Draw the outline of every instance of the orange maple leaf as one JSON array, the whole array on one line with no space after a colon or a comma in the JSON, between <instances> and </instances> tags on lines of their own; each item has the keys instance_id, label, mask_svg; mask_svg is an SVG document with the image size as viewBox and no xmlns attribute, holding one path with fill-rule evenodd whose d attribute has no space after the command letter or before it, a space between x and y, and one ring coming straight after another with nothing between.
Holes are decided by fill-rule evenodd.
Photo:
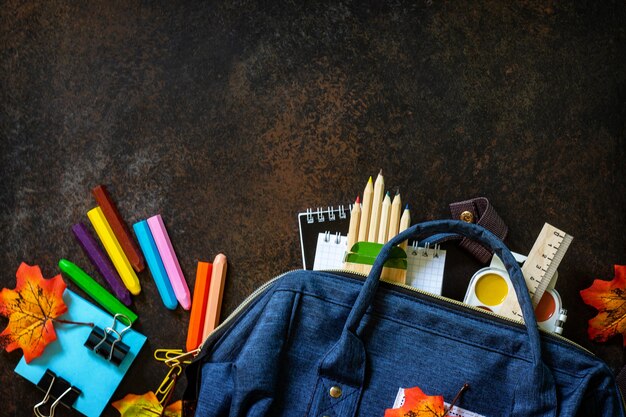
<instances>
[{"instance_id":1,"label":"orange maple leaf","mask_svg":"<svg viewBox=\"0 0 626 417\"><path fill-rule=\"evenodd\" d=\"M50 279L44 279L39 266L32 266L22 263L16 272L17 282L14 290L4 288L0 293L0 314L9 318L9 322L6 328L0 335L0 349L4 348L9 352L18 348L22 349L27 363L41 355L47 345L57 339L53 324L53 320L67 311L67 307L63 301L62 296L66 286L60 274Z\"/></svg>"},{"instance_id":2,"label":"orange maple leaf","mask_svg":"<svg viewBox=\"0 0 626 417\"><path fill-rule=\"evenodd\" d=\"M620 333L622 334L624 346L626 346L626 266L614 265L615 277L610 281L596 279L590 287L581 291L580 294L584 302L598 310L598 314L589 321L588 330L588 335L590 339L598 342L604 342L611 337Z\"/></svg>"},{"instance_id":3,"label":"orange maple leaf","mask_svg":"<svg viewBox=\"0 0 626 417\"><path fill-rule=\"evenodd\" d=\"M418 387L404 389L405 400L403 405L399 408L385 410L384 417L443 417L445 414L443 396L428 396Z\"/></svg>"},{"instance_id":4,"label":"orange maple leaf","mask_svg":"<svg viewBox=\"0 0 626 417\"><path fill-rule=\"evenodd\" d=\"M182 413L182 401L178 401L168 406L163 411L163 407L159 402L154 392L150 391L142 395L130 394L119 400L110 404L120 412L121 417L130 417L149 416L154 417L158 416L173 417L181 417Z\"/></svg>"}]
</instances>

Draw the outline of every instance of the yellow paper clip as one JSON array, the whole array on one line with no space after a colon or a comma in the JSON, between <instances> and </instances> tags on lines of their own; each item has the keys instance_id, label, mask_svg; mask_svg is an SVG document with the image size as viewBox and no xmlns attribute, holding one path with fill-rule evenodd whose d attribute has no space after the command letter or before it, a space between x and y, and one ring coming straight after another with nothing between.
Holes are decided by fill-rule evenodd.
<instances>
[{"instance_id":1,"label":"yellow paper clip","mask_svg":"<svg viewBox=\"0 0 626 417\"><path fill-rule=\"evenodd\" d=\"M164 362L167 366L172 367L178 365L191 363L194 357L199 353L200 349L196 349L185 353L182 349L157 349L154 353L154 357L157 361Z\"/></svg>"},{"instance_id":2,"label":"yellow paper clip","mask_svg":"<svg viewBox=\"0 0 626 417\"><path fill-rule=\"evenodd\" d=\"M163 381L156 391L155 394L161 405L163 406L168 403L178 378L182 373L182 367L177 364L172 366L166 375Z\"/></svg>"},{"instance_id":3,"label":"yellow paper clip","mask_svg":"<svg viewBox=\"0 0 626 417\"><path fill-rule=\"evenodd\" d=\"M158 361L162 362L166 362L168 360L176 357L179 356L185 352L181 349L156 349L154 352L154 358Z\"/></svg>"}]
</instances>

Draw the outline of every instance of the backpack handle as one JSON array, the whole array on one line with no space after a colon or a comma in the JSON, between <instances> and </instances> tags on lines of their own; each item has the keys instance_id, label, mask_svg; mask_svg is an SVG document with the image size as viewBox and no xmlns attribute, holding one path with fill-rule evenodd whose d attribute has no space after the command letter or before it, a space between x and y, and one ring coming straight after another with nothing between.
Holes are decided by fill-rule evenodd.
<instances>
[{"instance_id":1,"label":"backpack handle","mask_svg":"<svg viewBox=\"0 0 626 417\"><path fill-rule=\"evenodd\" d=\"M404 231L385 244L381 250L351 309L339 339L324 356L319 364L317 381L307 416L317 416L329 407L327 387L338 383L343 385L345 401L336 402L335 406L341 409L335 414L350 417L355 415L364 388L367 363L367 355L364 344L357 334L358 327L367 310L373 303L383 266L390 254L392 247L412 237L445 233L452 233L469 238L492 250L503 262L509 274L522 310L528 336L531 356L528 372L519 375L515 391L516 401L511 412L511 416L547 416L554 417L556 412L556 390L553 376L542 360L539 331L529 293L521 270L510 251L499 238L481 226L454 220L441 220L417 224Z\"/></svg>"},{"instance_id":2,"label":"backpack handle","mask_svg":"<svg viewBox=\"0 0 626 417\"><path fill-rule=\"evenodd\" d=\"M357 328L367 309L373 302L384 263L388 259L390 251L393 247L410 238L441 233L451 233L463 236L478 242L494 251L503 262L509 275L522 311L528 334L533 358L533 363L537 364L541 362L540 336L532 302L521 270L511 252L501 240L488 230L475 224L452 220L440 220L416 224L397 235L384 245L376 259L345 324L345 330L355 333Z\"/></svg>"}]
</instances>

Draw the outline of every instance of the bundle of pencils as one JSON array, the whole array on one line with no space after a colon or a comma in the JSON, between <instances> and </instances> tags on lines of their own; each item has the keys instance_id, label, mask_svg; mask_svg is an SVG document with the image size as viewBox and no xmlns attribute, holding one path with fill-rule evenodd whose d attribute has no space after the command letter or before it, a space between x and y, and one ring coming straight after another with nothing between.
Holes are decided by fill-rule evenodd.
<instances>
[{"instance_id":1,"label":"bundle of pencils","mask_svg":"<svg viewBox=\"0 0 626 417\"><path fill-rule=\"evenodd\" d=\"M374 183L371 176L364 189L362 204L358 196L352 209L348 237L348 252L352 251L356 242L370 242L384 244L401 232L408 228L411 222L410 211L407 204L401 216L402 203L400 193L397 191L392 201L389 191L385 193L384 179L381 169ZM398 272L384 268L382 277L396 281L404 282L406 271ZM363 273L369 273L371 265L346 262L345 267L350 270ZM406 250L406 241L399 246Z\"/></svg>"}]
</instances>

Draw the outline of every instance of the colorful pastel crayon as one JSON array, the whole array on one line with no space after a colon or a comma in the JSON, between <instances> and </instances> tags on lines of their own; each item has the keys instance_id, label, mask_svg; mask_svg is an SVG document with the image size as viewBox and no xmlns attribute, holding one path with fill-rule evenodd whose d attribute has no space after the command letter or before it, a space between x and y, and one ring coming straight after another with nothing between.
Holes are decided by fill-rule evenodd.
<instances>
[{"instance_id":1,"label":"colorful pastel crayon","mask_svg":"<svg viewBox=\"0 0 626 417\"><path fill-rule=\"evenodd\" d=\"M157 247L177 299L181 305L185 310L189 310L191 306L191 299L190 292L181 268L167 231L160 215L156 215L146 219Z\"/></svg>"},{"instance_id":2,"label":"colorful pastel crayon","mask_svg":"<svg viewBox=\"0 0 626 417\"><path fill-rule=\"evenodd\" d=\"M120 276L124 284L133 295L140 294L141 288L138 278L125 255L120 245L110 227L100 207L96 207L88 212L87 214L97 234L112 262Z\"/></svg>"},{"instance_id":3,"label":"colorful pastel crayon","mask_svg":"<svg viewBox=\"0 0 626 417\"><path fill-rule=\"evenodd\" d=\"M198 262L195 285L194 286L192 307L186 344L186 348L188 352L197 348L203 342L203 336L204 322L208 300L209 290L212 272L212 264L207 262Z\"/></svg>"},{"instance_id":4,"label":"colorful pastel crayon","mask_svg":"<svg viewBox=\"0 0 626 417\"><path fill-rule=\"evenodd\" d=\"M213 261L213 268L212 272L205 318L203 329L203 340L207 338L212 331L219 325L221 307L227 268L227 260L226 256L222 254L218 254Z\"/></svg>"},{"instance_id":5,"label":"colorful pastel crayon","mask_svg":"<svg viewBox=\"0 0 626 417\"><path fill-rule=\"evenodd\" d=\"M160 295L164 304L168 309L173 310L177 307L178 303L171 284L161 258L157 247L146 220L143 220L134 224L133 227L139 243L144 255L149 269L152 275Z\"/></svg>"},{"instance_id":6,"label":"colorful pastel crayon","mask_svg":"<svg viewBox=\"0 0 626 417\"><path fill-rule=\"evenodd\" d=\"M120 277L107 257L100 248L92 235L83 223L80 222L72 226L72 232L87 256L91 262L102 276L115 296L127 306L131 306L131 299L129 291L123 284Z\"/></svg>"},{"instance_id":7,"label":"colorful pastel crayon","mask_svg":"<svg viewBox=\"0 0 626 417\"><path fill-rule=\"evenodd\" d=\"M132 238L130 231L120 214L115 204L109 195L108 191L104 185L98 185L91 191L98 205L102 210L123 251L136 272L141 272L144 268L144 262L139 249Z\"/></svg>"},{"instance_id":8,"label":"colorful pastel crayon","mask_svg":"<svg viewBox=\"0 0 626 417\"><path fill-rule=\"evenodd\" d=\"M82 290L86 293L112 315L118 314L124 314L132 322L136 321L138 317L135 313L122 304L119 300L94 280L78 266L64 258L59 261L59 268Z\"/></svg>"}]
</instances>

